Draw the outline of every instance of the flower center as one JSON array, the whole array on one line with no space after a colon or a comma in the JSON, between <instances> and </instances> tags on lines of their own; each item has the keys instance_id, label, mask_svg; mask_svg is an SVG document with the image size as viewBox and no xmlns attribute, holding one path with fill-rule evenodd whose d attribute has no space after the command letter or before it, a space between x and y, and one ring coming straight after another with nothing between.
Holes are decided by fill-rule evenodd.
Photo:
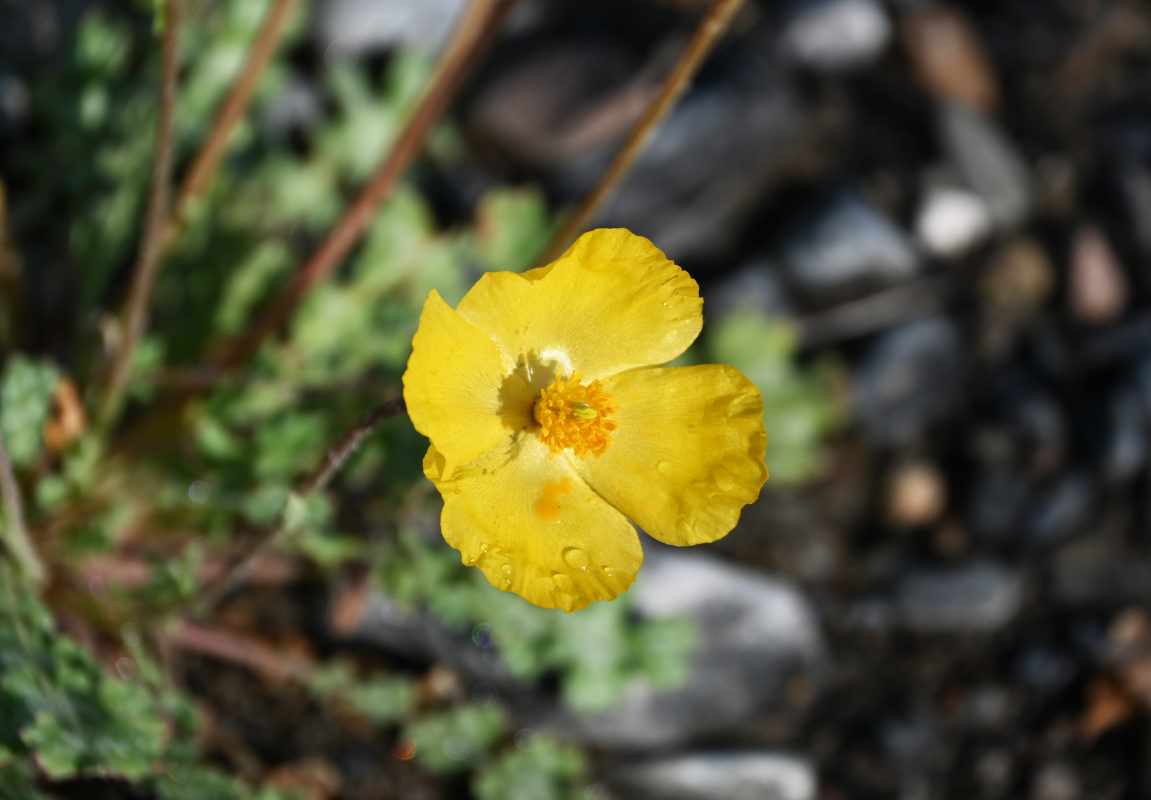
<instances>
[{"instance_id":1,"label":"flower center","mask_svg":"<svg viewBox=\"0 0 1151 800\"><path fill-rule=\"evenodd\" d=\"M602 456L612 445L612 432L617 429L619 423L607 417L618 412L618 405L613 397L605 391L600 381L596 380L586 385L581 382L581 376L578 371L567 377L559 377L541 393L534 404L534 418L540 426L540 437L548 446L553 456L569 448L581 460L589 455Z\"/></svg>"}]
</instances>

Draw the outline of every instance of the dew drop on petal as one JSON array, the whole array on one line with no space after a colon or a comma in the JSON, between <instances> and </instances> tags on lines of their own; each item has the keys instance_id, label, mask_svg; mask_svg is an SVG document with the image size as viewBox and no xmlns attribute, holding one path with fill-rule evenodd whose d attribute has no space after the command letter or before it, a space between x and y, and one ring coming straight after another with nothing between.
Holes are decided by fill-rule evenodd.
<instances>
[{"instance_id":1,"label":"dew drop on petal","mask_svg":"<svg viewBox=\"0 0 1151 800\"><path fill-rule=\"evenodd\" d=\"M661 475L672 476L674 468L670 461L662 460L657 463L657 470Z\"/></svg>"},{"instance_id":2,"label":"dew drop on petal","mask_svg":"<svg viewBox=\"0 0 1151 800\"><path fill-rule=\"evenodd\" d=\"M586 571L589 561L587 554L582 549L575 547L568 547L563 550L562 555L564 562L570 567L577 570Z\"/></svg>"},{"instance_id":3,"label":"dew drop on petal","mask_svg":"<svg viewBox=\"0 0 1151 800\"><path fill-rule=\"evenodd\" d=\"M557 573L553 575L554 586L562 593L571 593L574 588L574 583L571 577L562 573Z\"/></svg>"},{"instance_id":4,"label":"dew drop on petal","mask_svg":"<svg viewBox=\"0 0 1151 800\"><path fill-rule=\"evenodd\" d=\"M511 564L506 563L500 566L499 581L499 588L504 591L508 591L512 585L513 581L513 575L514 571Z\"/></svg>"}]
</instances>

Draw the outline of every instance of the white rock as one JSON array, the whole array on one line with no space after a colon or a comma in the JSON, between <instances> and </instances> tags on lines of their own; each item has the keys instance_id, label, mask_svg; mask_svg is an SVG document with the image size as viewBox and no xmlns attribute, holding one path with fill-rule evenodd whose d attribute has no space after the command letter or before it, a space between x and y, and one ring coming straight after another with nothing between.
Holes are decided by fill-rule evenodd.
<instances>
[{"instance_id":1,"label":"white rock","mask_svg":"<svg viewBox=\"0 0 1151 800\"><path fill-rule=\"evenodd\" d=\"M672 798L686 800L814 800L816 793L816 776L810 761L795 756L766 752L726 752L722 753L693 753L668 757L622 768L613 775L611 782L627 792L624 796L638 800Z\"/></svg>"},{"instance_id":2,"label":"white rock","mask_svg":"<svg viewBox=\"0 0 1151 800\"><path fill-rule=\"evenodd\" d=\"M987 203L976 193L962 189L947 187L940 187L929 190L919 211L916 221L916 235L923 248L933 256L942 257L959 256L985 241L992 231L993 219Z\"/></svg>"},{"instance_id":3,"label":"white rock","mask_svg":"<svg viewBox=\"0 0 1151 800\"><path fill-rule=\"evenodd\" d=\"M797 61L811 68L832 71L850 69L870 62L880 55L888 44L892 33L891 24L881 6L872 0L825 0L807 3L792 17L783 34L785 46Z\"/></svg>"}]
</instances>

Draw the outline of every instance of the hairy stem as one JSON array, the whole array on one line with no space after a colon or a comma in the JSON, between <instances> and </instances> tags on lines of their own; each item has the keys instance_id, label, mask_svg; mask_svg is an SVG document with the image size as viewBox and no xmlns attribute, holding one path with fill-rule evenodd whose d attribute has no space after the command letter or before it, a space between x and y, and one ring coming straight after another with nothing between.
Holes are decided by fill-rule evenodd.
<instances>
[{"instance_id":1,"label":"hairy stem","mask_svg":"<svg viewBox=\"0 0 1151 800\"><path fill-rule=\"evenodd\" d=\"M633 127L623 145L594 188L567 217L562 228L553 238L542 259L541 264L549 263L561 254L587 225L631 167L664 118L673 108L686 89L707 55L728 27L744 0L715 0L658 92Z\"/></svg>"},{"instance_id":2,"label":"hairy stem","mask_svg":"<svg viewBox=\"0 0 1151 800\"><path fill-rule=\"evenodd\" d=\"M147 323L148 305L162 254L163 236L169 213L174 143L174 121L178 82L178 38L182 0L169 0L164 19L161 49L162 71L155 145L148 203L142 238L122 326L122 338L110 370L98 419L100 426L106 429L114 420L121 408L136 345Z\"/></svg>"},{"instance_id":3,"label":"hairy stem","mask_svg":"<svg viewBox=\"0 0 1151 800\"><path fill-rule=\"evenodd\" d=\"M249 107L259 80L271 59L283 28L297 0L275 0L266 15L246 60L214 120L207 136L184 177L163 233L161 250L166 250L178 236L190 203L203 192L209 184L225 154L230 135Z\"/></svg>"},{"instance_id":4,"label":"hairy stem","mask_svg":"<svg viewBox=\"0 0 1151 800\"><path fill-rule=\"evenodd\" d=\"M439 61L427 88L389 153L383 158L370 182L349 207L318 249L299 270L293 279L242 334L215 352L210 359L213 364L229 366L246 360L270 334L280 327L294 312L311 287L331 273L360 239L378 207L404 173L421 149L434 124L441 116L461 86L471 67L494 40L504 15L518 0L473 0L465 12Z\"/></svg>"},{"instance_id":5,"label":"hairy stem","mask_svg":"<svg viewBox=\"0 0 1151 800\"><path fill-rule=\"evenodd\" d=\"M384 422L406 412L406 407L402 395L397 397L365 413L325 455L323 460L310 477L299 485L291 494L297 501L324 487L366 439ZM286 523L285 512L282 512L276 523L250 541L215 578L203 587L194 606L193 616L200 616L208 613L243 580L250 567L264 551L282 532Z\"/></svg>"},{"instance_id":6,"label":"hairy stem","mask_svg":"<svg viewBox=\"0 0 1151 800\"><path fill-rule=\"evenodd\" d=\"M34 586L39 587L43 582L46 575L46 571L29 537L24 517L20 491L2 434L0 434L0 493L2 493L6 519L5 538L7 546L21 571Z\"/></svg>"}]
</instances>

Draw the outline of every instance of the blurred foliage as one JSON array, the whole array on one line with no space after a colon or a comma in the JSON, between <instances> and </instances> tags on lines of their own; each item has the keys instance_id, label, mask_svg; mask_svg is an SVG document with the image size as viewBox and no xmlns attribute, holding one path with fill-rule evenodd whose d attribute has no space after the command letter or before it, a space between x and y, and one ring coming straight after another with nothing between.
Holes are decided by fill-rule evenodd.
<instances>
[{"instance_id":1,"label":"blurred foliage","mask_svg":"<svg viewBox=\"0 0 1151 800\"><path fill-rule=\"evenodd\" d=\"M453 305L483 271L531 267L556 229L542 193L532 188L490 188L477 199L474 223L444 229L416 184L399 185L336 276L311 290L281 338L266 344L241 374L198 368L215 343L239 333L320 241L393 140L433 66L425 55L398 51L379 67L324 60L318 80L305 85L286 59L272 64L214 182L194 204L155 289L149 331L136 353L129 419L153 423L127 447L112 448L93 430L49 452L42 435L61 376L75 377L93 407L104 363L90 343L97 329L110 341L135 256L152 158L157 76L156 28L137 12L110 9L87 16L66 61L41 76L31 95L30 124L45 135L21 139L11 184L22 186L20 238L47 242L76 292L59 327L79 333L59 363L10 354L0 374L0 426L27 497L29 525L59 582L75 584L89 558L116 558L125 548L145 559L149 575L131 587L112 586L98 599L63 590L42 603L0 560L0 797L37 798L35 786L80 776L116 776L131 782L135 795L171 800L281 796L202 764L194 742L202 726L193 702L154 661L148 646L199 592L206 559L218 548L285 520L278 547L306 560L315 576L350 565L373 564L376 588L472 641L516 679L557 687L570 707L586 711L608 708L634 680L671 688L685 679L697 632L683 621L639 619L628 596L570 615L544 610L494 588L436 536L422 536L418 521L436 513L420 469L426 441L405 424L386 425L366 442L330 490L301 497L292 492L362 412L397 392L423 302L433 287ZM467 772L480 800L568 800L583 796L585 756L571 745L511 729L507 713L488 702L426 708L413 675L370 673L339 660L318 665L303 687L318 701L352 712L382 731L414 744L416 761L430 774ZM732 317L708 335L708 356L737 365L764 390L773 480L795 483L817 475L821 437L838 424L839 408L827 399L832 370L795 367L795 343L785 329L758 318ZM196 4L182 28L176 153L186 167L235 77L266 9L264 0ZM291 92L315 93L313 117L300 127L277 122L278 101ZM153 401L190 382L196 396L176 419L154 414ZM459 136L446 124L431 137L430 156L449 161L460 156ZM132 676L117 678L92 653L127 647ZM286 51L301 45L301 14L284 37ZM61 619L88 635L82 640L61 633ZM150 14L164 4L140 0Z\"/></svg>"},{"instance_id":2,"label":"blurred foliage","mask_svg":"<svg viewBox=\"0 0 1151 800\"><path fill-rule=\"evenodd\" d=\"M32 465L38 458L43 448L43 428L51 409L52 394L60 374L51 364L16 355L8 361L0 378L0 429L14 467L24 467Z\"/></svg>"},{"instance_id":3,"label":"blurred foliage","mask_svg":"<svg viewBox=\"0 0 1151 800\"><path fill-rule=\"evenodd\" d=\"M769 490L804 484L823 475L826 467L825 439L844 425L847 418L843 372L837 362L824 358L807 367L797 363L798 337L794 327L785 321L770 319L756 311L740 308L708 329L703 345L707 361L731 364L741 370L762 392L767 443L765 460L770 471Z\"/></svg>"}]
</instances>

